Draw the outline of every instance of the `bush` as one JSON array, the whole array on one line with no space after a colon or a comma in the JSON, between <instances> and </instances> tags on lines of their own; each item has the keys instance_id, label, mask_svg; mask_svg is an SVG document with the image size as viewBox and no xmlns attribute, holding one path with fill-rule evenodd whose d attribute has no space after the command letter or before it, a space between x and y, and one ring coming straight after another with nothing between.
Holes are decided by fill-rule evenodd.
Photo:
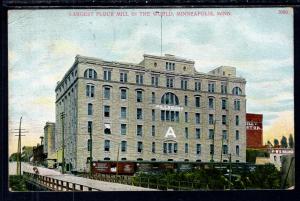
<instances>
[{"instance_id":1,"label":"bush","mask_svg":"<svg viewBox=\"0 0 300 201\"><path fill-rule=\"evenodd\" d=\"M10 187L12 191L28 191L28 189L26 187L26 181L24 177L25 176L15 175L10 175L9 178L9 187Z\"/></svg>"}]
</instances>

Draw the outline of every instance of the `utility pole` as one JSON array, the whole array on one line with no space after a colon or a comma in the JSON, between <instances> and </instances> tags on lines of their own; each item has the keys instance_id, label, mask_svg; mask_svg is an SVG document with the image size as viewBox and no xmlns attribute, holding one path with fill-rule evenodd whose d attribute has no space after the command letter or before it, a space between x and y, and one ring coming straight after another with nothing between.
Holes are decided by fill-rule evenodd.
<instances>
[{"instance_id":1,"label":"utility pole","mask_svg":"<svg viewBox=\"0 0 300 201\"><path fill-rule=\"evenodd\" d=\"M17 165L17 175L21 175L21 126L22 116L21 116L19 125L19 129L18 142L18 150Z\"/></svg>"},{"instance_id":2,"label":"utility pole","mask_svg":"<svg viewBox=\"0 0 300 201\"><path fill-rule=\"evenodd\" d=\"M63 112L61 112L61 116L62 128L62 174L66 173L65 172L65 166L64 151L65 146L64 137L64 123L65 113Z\"/></svg>"},{"instance_id":3,"label":"utility pole","mask_svg":"<svg viewBox=\"0 0 300 201\"><path fill-rule=\"evenodd\" d=\"M232 175L232 165L231 158L231 154L230 152L229 157L230 168L229 171L229 181L230 181L229 185L229 189L231 189L231 185Z\"/></svg>"},{"instance_id":4,"label":"utility pole","mask_svg":"<svg viewBox=\"0 0 300 201\"><path fill-rule=\"evenodd\" d=\"M89 162L90 166L90 171L89 172L91 177L92 175L92 163L93 159L92 154L92 142L93 144L92 139L92 124L89 124L88 127L89 134L90 140L90 158Z\"/></svg>"},{"instance_id":5,"label":"utility pole","mask_svg":"<svg viewBox=\"0 0 300 201\"><path fill-rule=\"evenodd\" d=\"M215 150L214 145L214 139L216 135L215 129L216 125L216 121L218 120L215 120L214 123L214 127L213 132L214 130L213 134L212 139L213 150L211 156L211 162L213 162L214 158L214 154Z\"/></svg>"},{"instance_id":6,"label":"utility pole","mask_svg":"<svg viewBox=\"0 0 300 201\"><path fill-rule=\"evenodd\" d=\"M119 159L119 155L120 143L118 143L118 149L117 154L117 158L116 171L116 175L118 175L118 167Z\"/></svg>"},{"instance_id":7,"label":"utility pole","mask_svg":"<svg viewBox=\"0 0 300 201\"><path fill-rule=\"evenodd\" d=\"M162 55L162 13L160 17L161 17L161 57Z\"/></svg>"}]
</instances>

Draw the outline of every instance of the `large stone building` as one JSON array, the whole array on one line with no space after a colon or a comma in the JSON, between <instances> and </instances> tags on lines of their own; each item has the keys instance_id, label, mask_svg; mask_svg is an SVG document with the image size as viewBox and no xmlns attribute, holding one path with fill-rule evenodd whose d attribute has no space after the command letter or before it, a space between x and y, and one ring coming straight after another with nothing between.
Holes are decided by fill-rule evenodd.
<instances>
[{"instance_id":1,"label":"large stone building","mask_svg":"<svg viewBox=\"0 0 300 201\"><path fill-rule=\"evenodd\" d=\"M55 154L55 123L50 122L46 122L45 126L44 127L44 153L48 155L49 156Z\"/></svg>"},{"instance_id":2,"label":"large stone building","mask_svg":"<svg viewBox=\"0 0 300 201\"><path fill-rule=\"evenodd\" d=\"M228 162L230 153L234 162L246 162L246 118L245 79L236 76L236 71L235 67L222 66L206 74L197 72L193 61L169 55L162 56L144 55L144 59L138 64L105 61L100 59L77 55L74 63L56 87L56 151L60 152L62 148L62 124L64 128L64 155L67 169L82 171L88 167L90 144L90 134L92 138L92 154L93 160L166 161Z\"/></svg>"}]
</instances>

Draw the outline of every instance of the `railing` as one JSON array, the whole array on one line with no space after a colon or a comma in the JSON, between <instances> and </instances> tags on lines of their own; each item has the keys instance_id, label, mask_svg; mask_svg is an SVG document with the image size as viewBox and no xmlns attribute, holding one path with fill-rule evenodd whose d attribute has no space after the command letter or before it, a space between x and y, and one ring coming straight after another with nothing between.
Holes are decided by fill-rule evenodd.
<instances>
[{"instance_id":1,"label":"railing","mask_svg":"<svg viewBox=\"0 0 300 201\"><path fill-rule=\"evenodd\" d=\"M208 190L210 189L207 183L198 181L183 181L168 179L162 179L147 177L141 177L129 176L121 175L103 174L99 174L93 175L91 178L88 174L84 174L83 177L93 179L109 182L117 183L148 188L160 190L170 190L183 191L204 190ZM221 189L225 189L225 185L224 187Z\"/></svg>"},{"instance_id":2,"label":"railing","mask_svg":"<svg viewBox=\"0 0 300 201\"><path fill-rule=\"evenodd\" d=\"M97 189L87 186L80 184L78 184L61 180L45 176L27 172L23 172L23 175L27 177L28 180L48 189L52 191L99 191L101 190Z\"/></svg>"}]
</instances>

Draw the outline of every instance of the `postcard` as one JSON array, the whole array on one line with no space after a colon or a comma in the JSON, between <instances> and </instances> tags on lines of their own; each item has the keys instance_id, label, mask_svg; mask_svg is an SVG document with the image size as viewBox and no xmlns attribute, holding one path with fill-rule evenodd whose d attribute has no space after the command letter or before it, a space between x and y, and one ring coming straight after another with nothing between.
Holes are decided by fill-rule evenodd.
<instances>
[{"instance_id":1,"label":"postcard","mask_svg":"<svg viewBox=\"0 0 300 201\"><path fill-rule=\"evenodd\" d=\"M293 189L295 184L294 133L294 102L293 87L294 64L293 7L273 7L269 8L161 8L117 9L33 9L9 10L8 15L9 157L9 191L186 191L268 189Z\"/></svg>"}]
</instances>

